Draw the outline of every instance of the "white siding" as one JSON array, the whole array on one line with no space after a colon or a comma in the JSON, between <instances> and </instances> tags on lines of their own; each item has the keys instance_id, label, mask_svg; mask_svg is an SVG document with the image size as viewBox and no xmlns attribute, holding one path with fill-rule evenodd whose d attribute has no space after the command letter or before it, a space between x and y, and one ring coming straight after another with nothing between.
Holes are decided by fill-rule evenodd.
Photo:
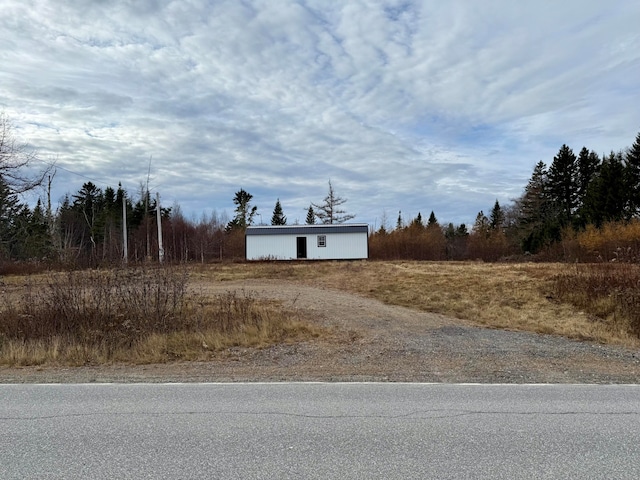
<instances>
[{"instance_id":1,"label":"white siding","mask_svg":"<svg viewBox=\"0 0 640 480\"><path fill-rule=\"evenodd\" d=\"M270 259L287 260L296 258L296 235L251 235L246 237L246 254L247 260L259 260Z\"/></svg>"},{"instance_id":2,"label":"white siding","mask_svg":"<svg viewBox=\"0 0 640 480\"><path fill-rule=\"evenodd\" d=\"M246 246L247 260L275 259L284 260L295 260L297 256L297 237L305 237L307 241L307 259L313 260L344 259L364 259L368 257L368 233L360 232L358 233L329 233L323 234L326 238L326 247L318 247L317 234L247 235L246 240Z\"/></svg>"}]
</instances>

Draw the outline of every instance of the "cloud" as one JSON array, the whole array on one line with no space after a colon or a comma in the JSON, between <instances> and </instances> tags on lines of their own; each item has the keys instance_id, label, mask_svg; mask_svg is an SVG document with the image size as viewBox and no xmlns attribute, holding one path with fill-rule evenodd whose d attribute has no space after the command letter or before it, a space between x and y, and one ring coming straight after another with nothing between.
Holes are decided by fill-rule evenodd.
<instances>
[{"instance_id":1,"label":"cloud","mask_svg":"<svg viewBox=\"0 0 640 480\"><path fill-rule=\"evenodd\" d=\"M340 2L308 1L174 1L99 2L7 1L0 16L0 105L13 120L21 136L62 168L53 187L59 195L77 190L87 177L115 187L119 181L134 194L151 167L152 182L169 204L177 201L188 215L214 210L231 212L233 193L241 187L252 193L265 219L279 197L289 219L302 218L310 202L323 199L329 178L359 221L374 222L385 211L394 219L398 209L413 215L434 210L440 220L471 223L480 209L489 210L497 197L503 204L520 193L537 160L549 162L564 142L578 150L584 145L599 152L629 146L640 127L640 112L634 107L640 75L640 38L635 23L640 7L631 1L520 2L360 1Z\"/></svg>"}]
</instances>

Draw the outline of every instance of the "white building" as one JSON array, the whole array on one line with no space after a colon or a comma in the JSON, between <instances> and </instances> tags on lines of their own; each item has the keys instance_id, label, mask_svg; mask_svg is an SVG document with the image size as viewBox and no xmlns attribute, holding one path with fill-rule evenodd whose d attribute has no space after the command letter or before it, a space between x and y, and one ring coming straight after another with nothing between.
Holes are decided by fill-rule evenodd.
<instances>
[{"instance_id":1,"label":"white building","mask_svg":"<svg viewBox=\"0 0 640 480\"><path fill-rule=\"evenodd\" d=\"M246 260L291 260L302 259L319 260L342 259L368 259L368 224L338 224L326 225L265 226L251 226L246 228Z\"/></svg>"}]
</instances>

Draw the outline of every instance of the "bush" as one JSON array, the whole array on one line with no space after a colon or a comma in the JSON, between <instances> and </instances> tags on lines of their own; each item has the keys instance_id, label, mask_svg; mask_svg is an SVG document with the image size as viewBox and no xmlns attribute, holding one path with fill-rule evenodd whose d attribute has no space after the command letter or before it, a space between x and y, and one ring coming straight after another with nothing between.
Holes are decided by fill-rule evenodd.
<instances>
[{"instance_id":1,"label":"bush","mask_svg":"<svg viewBox=\"0 0 640 480\"><path fill-rule=\"evenodd\" d=\"M115 347L124 344L131 344L143 335L153 332L169 332L182 327L182 313L184 309L187 284L187 272L183 269L141 267L128 269L124 268L109 270L73 271L63 274L50 273L43 282L30 281L20 302L20 308L13 306L13 315L6 315L0 325L0 331L6 338L27 339L44 339L59 336L90 344L105 342Z\"/></svg>"},{"instance_id":2,"label":"bush","mask_svg":"<svg viewBox=\"0 0 640 480\"><path fill-rule=\"evenodd\" d=\"M321 331L302 322L291 312L275 304L261 302L249 293L228 292L210 297L188 293L188 275L185 267L140 267L47 274L43 277L32 277L25 285L22 294L12 292L4 295L6 301L0 307L0 364L27 365L47 363L80 364L119 361L138 363L162 362L175 359L192 360L206 360L216 351L233 346L259 347L287 341L317 337Z\"/></svg>"}]
</instances>

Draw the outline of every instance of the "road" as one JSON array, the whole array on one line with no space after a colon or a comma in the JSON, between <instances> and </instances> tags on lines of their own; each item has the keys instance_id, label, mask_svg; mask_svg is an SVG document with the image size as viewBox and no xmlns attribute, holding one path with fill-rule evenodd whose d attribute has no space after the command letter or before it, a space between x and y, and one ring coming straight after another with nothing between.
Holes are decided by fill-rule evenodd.
<instances>
[{"instance_id":1,"label":"road","mask_svg":"<svg viewBox=\"0 0 640 480\"><path fill-rule=\"evenodd\" d=\"M219 478L223 479L352 478L357 479L462 478L640 478L640 386L393 384L297 383L263 384L132 384L0 385L0 479L47 478L133 478Z\"/></svg>"}]
</instances>

